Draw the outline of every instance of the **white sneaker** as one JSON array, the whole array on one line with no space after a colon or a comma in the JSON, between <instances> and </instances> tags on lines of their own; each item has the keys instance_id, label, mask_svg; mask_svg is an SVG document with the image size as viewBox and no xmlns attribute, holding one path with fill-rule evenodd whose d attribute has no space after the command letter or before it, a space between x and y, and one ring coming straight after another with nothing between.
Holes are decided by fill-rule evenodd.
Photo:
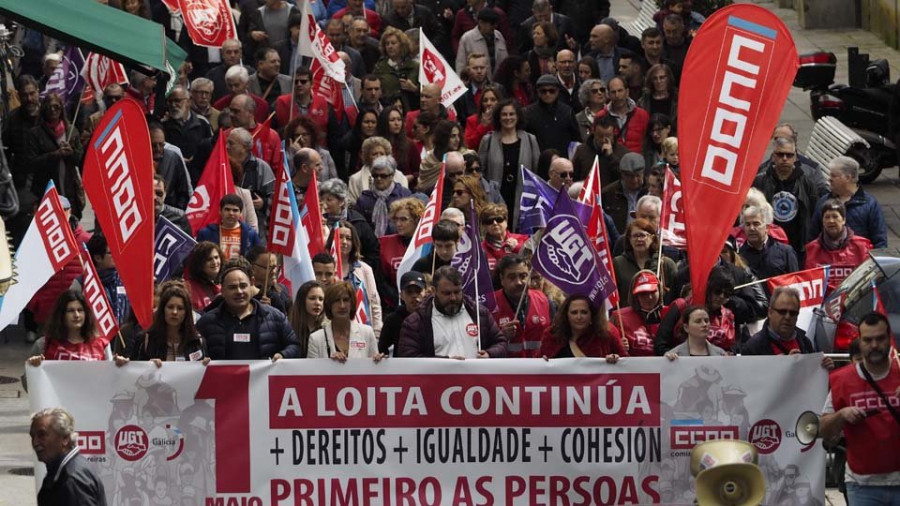
<instances>
[{"instance_id":1,"label":"white sneaker","mask_svg":"<svg viewBox=\"0 0 900 506\"><path fill-rule=\"evenodd\" d=\"M37 340L37 336L35 332L33 331L28 331L25 336L25 341L28 343L33 343Z\"/></svg>"}]
</instances>

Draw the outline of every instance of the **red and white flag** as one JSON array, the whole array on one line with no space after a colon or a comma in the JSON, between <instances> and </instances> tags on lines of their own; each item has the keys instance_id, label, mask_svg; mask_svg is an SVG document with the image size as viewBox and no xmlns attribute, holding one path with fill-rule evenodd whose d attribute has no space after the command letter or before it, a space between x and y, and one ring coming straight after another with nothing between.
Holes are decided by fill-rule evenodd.
<instances>
[{"instance_id":1,"label":"red and white flag","mask_svg":"<svg viewBox=\"0 0 900 506\"><path fill-rule=\"evenodd\" d=\"M346 79L344 62L340 58L328 38L318 25L313 14L309 10L308 2L303 0L301 10L302 18L298 43L297 58L304 56L313 58L314 62L309 68L314 69L316 61L321 67L323 72L332 79L340 83Z\"/></svg>"},{"instance_id":2,"label":"red and white flag","mask_svg":"<svg viewBox=\"0 0 900 506\"><path fill-rule=\"evenodd\" d=\"M64 268L78 253L78 248L55 186L50 181L33 219L16 253L14 263L17 278L4 296L0 297L0 330L17 321L21 312L39 289L55 274Z\"/></svg>"},{"instance_id":3,"label":"red and white flag","mask_svg":"<svg viewBox=\"0 0 900 506\"><path fill-rule=\"evenodd\" d=\"M162 0L162 2L171 14L176 14L180 13L180 6L178 0Z\"/></svg>"},{"instance_id":4,"label":"red and white flag","mask_svg":"<svg viewBox=\"0 0 900 506\"><path fill-rule=\"evenodd\" d=\"M220 48L226 40L237 39L237 31L233 16L227 0L178 0L178 6L181 11L185 26L192 41L199 46Z\"/></svg>"},{"instance_id":5,"label":"red and white flag","mask_svg":"<svg viewBox=\"0 0 900 506\"><path fill-rule=\"evenodd\" d=\"M85 96L88 94L88 86L92 91L91 96L98 100L102 97L103 90L110 84L115 83L125 85L129 83L126 70L122 64L106 56L97 53L91 52L85 60L82 70L82 75L86 82ZM81 100L85 100L89 97L83 96Z\"/></svg>"},{"instance_id":6,"label":"red and white flag","mask_svg":"<svg viewBox=\"0 0 900 506\"><path fill-rule=\"evenodd\" d=\"M205 226L212 223L218 223L220 218L219 205L221 198L228 194L236 194L225 143L227 131L220 131L218 140L189 202L186 215L194 236Z\"/></svg>"},{"instance_id":7,"label":"red and white flag","mask_svg":"<svg viewBox=\"0 0 900 506\"><path fill-rule=\"evenodd\" d=\"M420 28L419 33L419 61L421 62L419 74L419 82L421 87L427 84L438 84L441 88L441 104L449 108L456 100L465 94L466 87L457 74L438 51Z\"/></svg>"},{"instance_id":8,"label":"red and white flag","mask_svg":"<svg viewBox=\"0 0 900 506\"><path fill-rule=\"evenodd\" d=\"M82 264L83 268L83 275L82 292L96 321L100 337L108 343L112 341L119 331L119 326L106 292L101 282L97 271L92 259L89 255L82 255L85 259Z\"/></svg>"},{"instance_id":9,"label":"red and white flag","mask_svg":"<svg viewBox=\"0 0 900 506\"><path fill-rule=\"evenodd\" d=\"M799 64L797 53L790 31L780 19L769 10L750 4L734 4L718 10L705 21L691 45L683 66L682 76L692 80L682 85L678 103L679 145L689 261L694 300L704 300L708 273L716 261L758 170L758 164L768 146L771 133L778 121Z\"/></svg>"},{"instance_id":10,"label":"red and white flag","mask_svg":"<svg viewBox=\"0 0 900 506\"><path fill-rule=\"evenodd\" d=\"M667 165L664 186L660 221L662 244L683 250L687 248L684 211L683 195L681 182Z\"/></svg>"},{"instance_id":11,"label":"red and white flag","mask_svg":"<svg viewBox=\"0 0 900 506\"><path fill-rule=\"evenodd\" d=\"M302 225L301 215L296 198L293 185L288 175L287 160L282 149L282 158L281 169L276 171L276 185L272 200L272 208L270 218L268 240L268 249L277 253L281 253L284 259L283 282L288 288L290 293L294 293L303 283L314 279L314 273L311 260L312 256L309 251L309 237Z\"/></svg>"},{"instance_id":12,"label":"red and white flag","mask_svg":"<svg viewBox=\"0 0 900 506\"><path fill-rule=\"evenodd\" d=\"M301 223L309 238L309 245L308 245L310 257L314 257L317 254L325 251L325 240L323 228L323 220L318 195L317 177L315 171L313 171L305 195L303 204L300 209L300 213Z\"/></svg>"},{"instance_id":13,"label":"red and white flag","mask_svg":"<svg viewBox=\"0 0 900 506\"><path fill-rule=\"evenodd\" d=\"M364 325L371 325L370 321L369 312L368 299L365 292L364 285L361 284L356 290L356 312L353 319L358 323Z\"/></svg>"},{"instance_id":14,"label":"red and white flag","mask_svg":"<svg viewBox=\"0 0 900 506\"><path fill-rule=\"evenodd\" d=\"M339 223L332 229L332 242L330 252L335 261L335 281L341 281L343 278L343 267L341 246L340 239L340 225Z\"/></svg>"},{"instance_id":15,"label":"red and white flag","mask_svg":"<svg viewBox=\"0 0 900 506\"><path fill-rule=\"evenodd\" d=\"M445 161L439 174L438 180L410 243L398 267L396 277L399 290L403 291L399 285L403 274L411 270L416 261L428 254L429 250L433 250L432 230L440 219L444 181L445 167Z\"/></svg>"},{"instance_id":16,"label":"red and white flag","mask_svg":"<svg viewBox=\"0 0 900 506\"><path fill-rule=\"evenodd\" d=\"M595 156L595 160L592 169L582 187L579 197L579 202L591 207L591 212L586 229L587 234L605 267L610 274L613 283L617 283L612 262L611 248L603 215L601 189L602 191L602 182L600 181L599 158ZM617 306L620 302L618 290L614 290L609 297L609 303L613 306Z\"/></svg>"},{"instance_id":17,"label":"red and white flag","mask_svg":"<svg viewBox=\"0 0 900 506\"><path fill-rule=\"evenodd\" d=\"M801 305L797 323L797 327L806 331L808 335L812 335L810 325L814 320L814 309L822 306L824 302L828 284L829 267L825 266L768 278L767 286L770 293L780 286L787 286L795 289L799 292Z\"/></svg>"},{"instance_id":18,"label":"red and white flag","mask_svg":"<svg viewBox=\"0 0 900 506\"><path fill-rule=\"evenodd\" d=\"M115 262L136 317L145 329L152 324L154 281L153 261L155 228L153 184L154 171L148 125L141 105L130 99L123 99L114 104L105 114L95 129L85 156L83 176L84 191L91 202L97 219L108 241L110 252Z\"/></svg>"}]
</instances>

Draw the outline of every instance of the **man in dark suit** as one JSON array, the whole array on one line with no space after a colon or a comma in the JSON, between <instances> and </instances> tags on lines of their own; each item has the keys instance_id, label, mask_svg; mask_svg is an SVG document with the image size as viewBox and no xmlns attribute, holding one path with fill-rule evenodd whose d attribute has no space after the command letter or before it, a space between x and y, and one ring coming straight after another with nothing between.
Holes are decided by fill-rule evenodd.
<instances>
[{"instance_id":1,"label":"man in dark suit","mask_svg":"<svg viewBox=\"0 0 900 506\"><path fill-rule=\"evenodd\" d=\"M38 459L46 465L47 472L38 495L38 506L106 506L106 496L102 481L94 473L80 454L76 443L77 435L74 428L74 417L62 408L48 408L32 415L30 433L31 443Z\"/></svg>"},{"instance_id":2,"label":"man in dark suit","mask_svg":"<svg viewBox=\"0 0 900 506\"><path fill-rule=\"evenodd\" d=\"M532 7L532 13L534 14L523 21L517 33L517 46L520 54L526 54L533 46L533 41L531 37L532 28L536 23L545 22L551 22L555 27L558 33L557 50L569 48L574 50L577 46L574 47L569 44L570 39L574 43L574 26L571 19L567 16L553 11L553 7L549 0L534 0Z\"/></svg>"}]
</instances>

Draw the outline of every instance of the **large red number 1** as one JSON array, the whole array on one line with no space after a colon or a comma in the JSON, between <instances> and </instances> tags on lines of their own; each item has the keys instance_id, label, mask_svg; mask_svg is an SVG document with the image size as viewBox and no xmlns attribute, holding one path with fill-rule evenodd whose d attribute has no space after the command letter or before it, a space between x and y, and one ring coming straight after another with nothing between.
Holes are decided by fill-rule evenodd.
<instances>
[{"instance_id":1,"label":"large red number 1","mask_svg":"<svg viewBox=\"0 0 900 506\"><path fill-rule=\"evenodd\" d=\"M225 366L211 365L206 368L200 385L195 395L195 399L209 399L215 401L215 429L216 489L217 493L251 493L250 476L250 425L249 402L249 383L250 373L248 365Z\"/></svg>"}]
</instances>

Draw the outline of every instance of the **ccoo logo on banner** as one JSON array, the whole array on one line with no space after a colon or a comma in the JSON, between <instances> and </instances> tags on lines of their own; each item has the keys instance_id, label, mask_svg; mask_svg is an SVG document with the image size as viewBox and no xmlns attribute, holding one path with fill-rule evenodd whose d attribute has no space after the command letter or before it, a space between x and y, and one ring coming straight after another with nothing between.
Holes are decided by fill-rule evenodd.
<instances>
[{"instance_id":1,"label":"ccoo logo on banner","mask_svg":"<svg viewBox=\"0 0 900 506\"><path fill-rule=\"evenodd\" d=\"M705 22L690 47L682 73L686 80L696 76L709 76L709 79L692 79L679 98L679 139L687 244L690 251L690 270L695 300L704 300L707 274L717 258L757 171L758 162L762 157L781 112L798 66L797 52L789 31L779 18L765 8L742 4L721 8Z\"/></svg>"}]
</instances>

